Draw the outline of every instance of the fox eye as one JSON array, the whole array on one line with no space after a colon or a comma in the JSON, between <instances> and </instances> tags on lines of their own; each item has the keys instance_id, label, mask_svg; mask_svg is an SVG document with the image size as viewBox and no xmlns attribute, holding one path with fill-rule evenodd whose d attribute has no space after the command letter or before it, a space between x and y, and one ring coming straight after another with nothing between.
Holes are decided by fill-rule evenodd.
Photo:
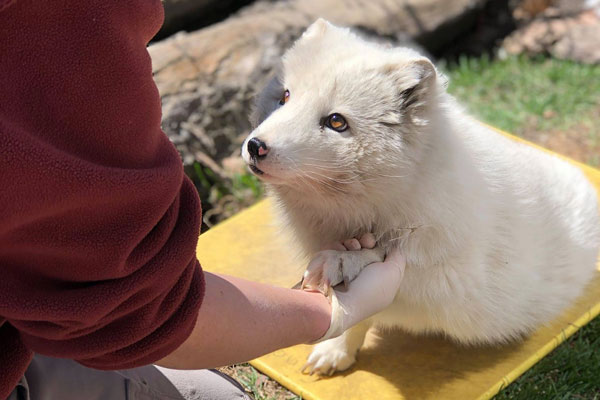
<instances>
[{"instance_id":1,"label":"fox eye","mask_svg":"<svg viewBox=\"0 0 600 400\"><path fill-rule=\"evenodd\" d=\"M342 132L346 130L348 127L348 125L345 119L342 115L337 113L334 113L325 118L325 125L331 129L332 129L338 132Z\"/></svg>"},{"instance_id":2,"label":"fox eye","mask_svg":"<svg viewBox=\"0 0 600 400\"><path fill-rule=\"evenodd\" d=\"M279 102L280 105L283 105L288 102L290 95L290 94L289 90L286 89L283 94Z\"/></svg>"}]
</instances>

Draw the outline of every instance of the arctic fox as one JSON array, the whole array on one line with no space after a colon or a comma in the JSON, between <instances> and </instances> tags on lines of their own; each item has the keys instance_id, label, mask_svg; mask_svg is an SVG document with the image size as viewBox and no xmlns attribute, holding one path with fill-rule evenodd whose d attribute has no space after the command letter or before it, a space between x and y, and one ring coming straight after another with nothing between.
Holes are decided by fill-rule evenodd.
<instances>
[{"instance_id":1,"label":"arctic fox","mask_svg":"<svg viewBox=\"0 0 600 400\"><path fill-rule=\"evenodd\" d=\"M366 264L382 259L386 251L398 245L407 259L404 279L392 306L339 336L316 345L307 364L321 374L347 369L353 363L370 325L397 326L412 333L441 333L462 344L501 343L516 339L552 319L581 293L585 285L593 277L600 243L600 222L596 192L580 170L552 155L509 139L466 116L445 89L446 81L430 61L413 50L402 48L387 48L365 41L348 30L318 19L285 54L280 72L259 95L255 112L256 127L243 144L242 153L251 170L264 181L277 206L282 224L291 231L309 257L323 257L326 262L322 271L324 284L336 285L344 280L352 280ZM344 252L320 251L322 244L353 237L372 231L379 242L376 249Z\"/></svg>"}]
</instances>

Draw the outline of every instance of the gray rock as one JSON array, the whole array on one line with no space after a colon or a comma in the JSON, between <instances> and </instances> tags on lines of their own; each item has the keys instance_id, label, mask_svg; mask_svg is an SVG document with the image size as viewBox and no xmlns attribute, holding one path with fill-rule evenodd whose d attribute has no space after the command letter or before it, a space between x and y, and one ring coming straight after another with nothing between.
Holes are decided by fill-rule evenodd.
<instances>
[{"instance_id":1,"label":"gray rock","mask_svg":"<svg viewBox=\"0 0 600 400\"><path fill-rule=\"evenodd\" d=\"M503 41L502 47L508 54L519 54L524 53L532 55L539 54L550 54L558 58L571 60L586 63L600 64L600 18L596 12L592 10L585 11L574 15L562 16L556 10L548 9L542 14L525 24L515 31Z\"/></svg>"},{"instance_id":2,"label":"gray rock","mask_svg":"<svg viewBox=\"0 0 600 400\"><path fill-rule=\"evenodd\" d=\"M591 25L578 25L574 26L564 35L556 41L550 49L550 53L558 58L575 60L581 62L591 64L600 64L600 20L599 23Z\"/></svg>"}]
</instances>

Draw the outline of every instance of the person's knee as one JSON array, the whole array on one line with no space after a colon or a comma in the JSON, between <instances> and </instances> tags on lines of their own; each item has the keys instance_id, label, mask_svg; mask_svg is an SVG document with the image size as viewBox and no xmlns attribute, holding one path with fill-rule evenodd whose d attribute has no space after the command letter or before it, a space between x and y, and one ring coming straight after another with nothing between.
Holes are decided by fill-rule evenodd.
<instances>
[{"instance_id":1,"label":"person's knee","mask_svg":"<svg viewBox=\"0 0 600 400\"><path fill-rule=\"evenodd\" d=\"M175 370L158 367L159 371L165 375L177 389L185 400L233 400L237 399L244 400L251 400L251 397L247 394L239 383L232 378L215 370L195 370L191 371Z\"/></svg>"}]
</instances>

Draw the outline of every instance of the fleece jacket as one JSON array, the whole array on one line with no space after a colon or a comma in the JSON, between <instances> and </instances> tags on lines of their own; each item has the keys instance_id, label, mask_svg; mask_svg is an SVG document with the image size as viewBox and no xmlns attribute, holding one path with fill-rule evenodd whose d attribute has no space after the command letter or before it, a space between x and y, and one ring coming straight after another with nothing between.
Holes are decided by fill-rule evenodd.
<instances>
[{"instance_id":1,"label":"fleece jacket","mask_svg":"<svg viewBox=\"0 0 600 400\"><path fill-rule=\"evenodd\" d=\"M169 354L187 338L195 325L204 292L204 276L195 255L201 217L199 197L192 183L185 177L179 154L161 130L161 105L146 46L162 24L163 10L160 0L0 0L0 399L6 398L25 372L34 353L72 359L88 367L100 369L124 369L149 364Z\"/></svg>"}]
</instances>

